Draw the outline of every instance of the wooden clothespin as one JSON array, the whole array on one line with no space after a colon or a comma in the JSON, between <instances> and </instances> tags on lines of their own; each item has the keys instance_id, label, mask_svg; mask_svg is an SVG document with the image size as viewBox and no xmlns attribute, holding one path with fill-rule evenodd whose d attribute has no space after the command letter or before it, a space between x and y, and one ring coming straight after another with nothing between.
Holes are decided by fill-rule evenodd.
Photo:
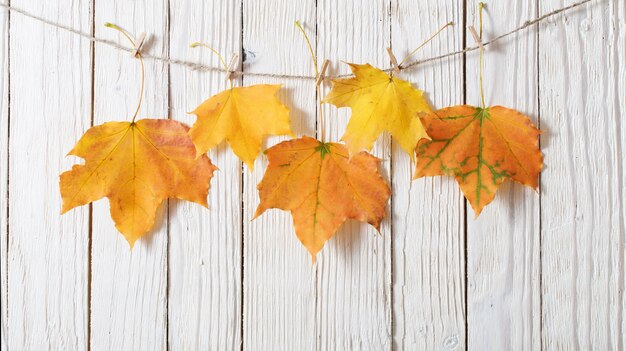
<instances>
[{"instance_id":1,"label":"wooden clothespin","mask_svg":"<svg viewBox=\"0 0 626 351\"><path fill-rule=\"evenodd\" d=\"M141 53L141 50L146 40L147 36L147 35L144 31L140 36L136 43L135 49L132 54L134 56L132 57L138 58Z\"/></svg>"},{"instance_id":2,"label":"wooden clothespin","mask_svg":"<svg viewBox=\"0 0 626 351\"><path fill-rule=\"evenodd\" d=\"M401 67L398 65L397 60L392 51L390 47L387 47L386 49L391 61L393 67L393 71L399 74Z\"/></svg>"},{"instance_id":3,"label":"wooden clothespin","mask_svg":"<svg viewBox=\"0 0 626 351\"><path fill-rule=\"evenodd\" d=\"M330 62L327 58L323 63L321 70L316 80L316 86L319 86L323 81L325 77L325 72Z\"/></svg>"},{"instance_id":4,"label":"wooden clothespin","mask_svg":"<svg viewBox=\"0 0 626 351\"><path fill-rule=\"evenodd\" d=\"M234 69L238 59L238 55L235 53L233 53L229 64L227 68L226 77L226 81L230 80L233 73L234 73Z\"/></svg>"},{"instance_id":5,"label":"wooden clothespin","mask_svg":"<svg viewBox=\"0 0 626 351\"><path fill-rule=\"evenodd\" d=\"M484 47L481 39L476 30L473 26L469 26L469 28L468 28L475 41L479 46L481 50L484 50Z\"/></svg>"}]
</instances>

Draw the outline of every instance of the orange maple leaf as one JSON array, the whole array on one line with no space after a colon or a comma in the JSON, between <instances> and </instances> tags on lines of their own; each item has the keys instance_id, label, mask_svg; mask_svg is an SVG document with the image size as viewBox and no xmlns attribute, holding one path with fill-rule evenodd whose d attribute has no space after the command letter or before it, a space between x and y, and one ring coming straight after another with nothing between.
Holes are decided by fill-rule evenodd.
<instances>
[{"instance_id":1,"label":"orange maple leaf","mask_svg":"<svg viewBox=\"0 0 626 351\"><path fill-rule=\"evenodd\" d=\"M533 125L528 117L514 110L499 106L482 108L466 105L445 108L428 114L422 115L421 119L432 140L421 140L416 149L417 160L414 180L424 176L447 175L454 176L478 217L484 207L494 199L497 190L504 180L511 179L534 189L538 188L538 177L541 170L543 157L538 145L539 130Z\"/></svg>"},{"instance_id":2,"label":"orange maple leaf","mask_svg":"<svg viewBox=\"0 0 626 351\"><path fill-rule=\"evenodd\" d=\"M72 169L60 175L60 189L63 201L62 214L75 207L90 203L104 197L109 199L111 216L115 222L117 228L125 237L131 246L153 226L158 206L167 198L177 198L195 202L206 207L210 180L216 168L205 154L197 160L194 146L188 134L188 127L178 121L157 119L144 119L133 123L125 122L110 122L90 128L82 137L69 154L85 159L85 165L74 165Z\"/></svg>"},{"instance_id":3,"label":"orange maple leaf","mask_svg":"<svg viewBox=\"0 0 626 351\"><path fill-rule=\"evenodd\" d=\"M324 143L309 137L285 141L267 150L269 164L263 179L257 186L261 200L256 212L255 218L271 207L291 211L297 236L311 254L314 260L326 241L333 236L346 219L366 221L377 229L385 215L385 207L390 194L390 187L378 172L379 159L365 152L360 152L349 159L348 150L344 145L335 143Z\"/></svg>"},{"instance_id":4,"label":"orange maple leaf","mask_svg":"<svg viewBox=\"0 0 626 351\"><path fill-rule=\"evenodd\" d=\"M287 107L275 96L281 85L271 85L263 84L244 87L233 87L211 97L198 106L192 113L196 115L197 119L190 131L191 138L196 146L197 154L201 155L226 140L236 155L252 170L255 161L261 149L262 138L266 135L293 135L290 128L289 111Z\"/></svg>"}]
</instances>

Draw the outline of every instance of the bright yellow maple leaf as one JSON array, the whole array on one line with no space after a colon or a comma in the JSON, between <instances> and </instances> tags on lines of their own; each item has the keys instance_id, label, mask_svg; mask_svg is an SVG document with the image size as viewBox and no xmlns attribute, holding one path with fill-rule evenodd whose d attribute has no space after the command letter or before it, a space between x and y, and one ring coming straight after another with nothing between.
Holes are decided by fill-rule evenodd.
<instances>
[{"instance_id":1,"label":"bright yellow maple leaf","mask_svg":"<svg viewBox=\"0 0 626 351\"><path fill-rule=\"evenodd\" d=\"M348 63L355 77L344 79L334 79L332 89L323 101L339 107L351 107L352 114L342 139L346 143L351 155L364 149L371 150L375 141L384 130L390 132L395 141L412 157L415 147L420 139L428 137L418 116L419 112L430 112L431 109L423 96L423 92L412 87L411 83L391 76L383 71L368 64L361 65Z\"/></svg>"},{"instance_id":2,"label":"bright yellow maple leaf","mask_svg":"<svg viewBox=\"0 0 626 351\"><path fill-rule=\"evenodd\" d=\"M69 154L85 159L85 165L74 165L72 169L60 175L60 188L63 201L62 213L105 197L109 199L111 216L116 223L116 227L125 237L131 246L154 225L157 207L167 198L177 198L195 202L206 207L210 180L216 168L205 154L197 159L194 146L188 134L188 127L178 121L157 119L143 119L134 123L124 122L111 122L90 128L82 137Z\"/></svg>"},{"instance_id":3,"label":"bright yellow maple leaf","mask_svg":"<svg viewBox=\"0 0 626 351\"><path fill-rule=\"evenodd\" d=\"M189 131L198 155L203 154L226 139L234 153L252 170L256 159L261 149L262 138L266 135L293 135L290 128L289 109L275 96L281 85L268 85L264 84L245 87L233 87L211 97L196 108L192 113L197 116L197 120Z\"/></svg>"},{"instance_id":4,"label":"bright yellow maple leaf","mask_svg":"<svg viewBox=\"0 0 626 351\"><path fill-rule=\"evenodd\" d=\"M422 120L432 140L421 140L416 149L417 162L414 179L425 176L446 175L454 176L478 217L484 207L494 199L497 190L504 180L511 179L534 189L538 188L538 177L542 167L542 154L539 149L538 138L540 131L533 125L528 117L514 110L499 106L483 108L466 105L460 105L439 110L422 116Z\"/></svg>"},{"instance_id":5,"label":"bright yellow maple leaf","mask_svg":"<svg viewBox=\"0 0 626 351\"><path fill-rule=\"evenodd\" d=\"M350 158L345 145L334 143L323 143L308 136L299 139L289 140L274 146L266 151L269 162L264 178L257 187L259 191L260 203L255 214L255 218L271 207L291 211L297 236L313 257L320 251L326 241L333 236L346 219L366 221L377 229L385 215L385 207L390 195L390 187L378 172L379 159L365 152L361 152Z\"/></svg>"}]
</instances>

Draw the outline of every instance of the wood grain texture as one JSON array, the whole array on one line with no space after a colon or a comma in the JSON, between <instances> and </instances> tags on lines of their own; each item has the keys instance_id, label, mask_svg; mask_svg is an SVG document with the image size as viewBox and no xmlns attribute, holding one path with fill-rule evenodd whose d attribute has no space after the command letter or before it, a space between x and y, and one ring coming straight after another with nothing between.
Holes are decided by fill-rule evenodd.
<instances>
[{"instance_id":1,"label":"wood grain texture","mask_svg":"<svg viewBox=\"0 0 626 351\"><path fill-rule=\"evenodd\" d=\"M512 182L504 182L494 200L476 220L471 206L467 206L467 268L468 290L467 296L468 326L468 349L473 350L540 349L540 235L539 194L531 189ZM484 56L484 83L486 104L507 106L526 114L537 126L538 122L537 51L536 30L530 29L514 35L486 48ZM483 37L486 41L498 34L509 31L536 17L536 1L510 3L491 1L486 6L484 13ZM480 106L479 69L478 50L467 54L466 69L467 104ZM473 25L479 31L478 1L469 1L467 5L467 26ZM466 36L467 46L475 46L474 39L467 30Z\"/></svg>"},{"instance_id":2,"label":"wood grain texture","mask_svg":"<svg viewBox=\"0 0 626 351\"><path fill-rule=\"evenodd\" d=\"M167 227L167 206L163 205L157 215L157 221L152 231L137 242L131 252L128 242L116 229L110 216L108 200L104 199L93 203L92 241L91 320L91 344L99 349L126 350L149 350L164 349L167 335ZM139 62L128 53L113 49L108 46L97 44L95 50L94 126L112 120L130 121L138 99L140 80ZM144 0L131 2L117 0L113 1L96 1L95 16L95 35L130 46L126 39L116 31L102 26L106 22L113 22L138 37L141 32L150 33L150 39L144 50L162 56L167 56L168 25L167 0L153 1ZM168 118L168 67L160 62L146 60L146 87L142 108L137 118Z\"/></svg>"},{"instance_id":3,"label":"wood grain texture","mask_svg":"<svg viewBox=\"0 0 626 351\"><path fill-rule=\"evenodd\" d=\"M393 283L394 347L399 350L463 350L465 346L465 311L464 210L463 197L453 178L433 177L411 181L415 166L408 155L396 144L393 153ZM428 2L398 1L392 8L391 34L393 50L400 61L444 24L454 20L455 26L445 30L436 38L417 53L412 59L420 59L462 49L463 21L463 6L462 1ZM416 87L424 91L434 109L462 103L463 95L463 63L461 55L447 59L426 64L402 73L401 78L413 82Z\"/></svg>"},{"instance_id":4,"label":"wood grain texture","mask_svg":"<svg viewBox=\"0 0 626 351\"><path fill-rule=\"evenodd\" d=\"M227 144L223 144L208 153L212 161L219 169L212 180L209 196L209 210L195 204L183 201L170 200L168 314L169 348L173 350L238 350L241 343L241 303L242 251L241 184L242 165ZM228 60L231 53L241 51L241 0L192 2L184 0L170 0L170 56L175 59L189 60L220 67L219 59L206 48L189 48L190 42L201 41L215 48ZM228 87L223 73L193 71L173 64L170 68L171 117L192 125L197 117L188 113L204 100Z\"/></svg>"},{"instance_id":5,"label":"wood grain texture","mask_svg":"<svg viewBox=\"0 0 626 351\"><path fill-rule=\"evenodd\" d=\"M9 130L9 50L9 11L2 9L0 12L0 68L1 72L0 77L0 187L0 253L0 294L0 350L4 351L8 350L8 278L8 228L7 224L8 218L8 191L8 160L9 150L8 146Z\"/></svg>"},{"instance_id":6,"label":"wood grain texture","mask_svg":"<svg viewBox=\"0 0 626 351\"><path fill-rule=\"evenodd\" d=\"M267 157L260 155L252 172L244 166L244 209L243 213L244 251L243 321L244 325L243 346L245 350L316 350L315 308L316 304L316 266L312 265L311 256L296 237L291 216L288 212L277 210L268 211L258 218L252 219L259 201L256 186L260 181L267 165ZM243 39L244 71L314 75L313 68L304 39L294 24L295 19L301 21L310 36L314 39L315 17L315 7L313 2L303 2L287 0L261 0L243 3ZM315 135L315 86L313 80L279 79L248 77L244 73L243 85L262 83L284 84L278 97L290 108L291 127L296 136ZM264 144L269 147L287 138L283 137L270 137Z\"/></svg>"},{"instance_id":7,"label":"wood grain texture","mask_svg":"<svg viewBox=\"0 0 626 351\"><path fill-rule=\"evenodd\" d=\"M617 277L617 300L621 299L621 309L617 313L617 334L615 342L616 346L626 347L626 239L624 235L626 232L626 172L624 164L624 155L626 155L626 122L624 118L626 111L626 88L624 82L614 77L613 80L613 85L616 92L616 104L612 108L617 117L615 119L615 131L619 135L618 139L619 145L615 159L615 163L621 166L621 179L617 190L619 194L617 210L617 215L621 217L621 222L617 224L619 227L616 248L618 253L611 263L616 271L621 272ZM626 77L626 60L619 60L619 52L623 59L626 55L626 25L622 25L626 20L626 3L616 3L613 8L612 24L615 29L613 32L616 50L612 60L614 68L617 72L617 77ZM621 26L617 25L622 22Z\"/></svg>"},{"instance_id":8,"label":"wood grain texture","mask_svg":"<svg viewBox=\"0 0 626 351\"><path fill-rule=\"evenodd\" d=\"M625 241L624 208L626 201L624 184L624 115L626 38L624 26L625 8L623 1L603 1L590 4L579 10L552 18L540 26L539 41L541 118L542 128L547 131L542 138L546 167L542 175L542 246L543 346L547 349L583 349L616 350L624 348L624 307L625 273L624 269ZM559 0L540 1L540 12L547 12L571 2Z\"/></svg>"},{"instance_id":9,"label":"wood grain texture","mask_svg":"<svg viewBox=\"0 0 626 351\"><path fill-rule=\"evenodd\" d=\"M85 350L88 342L88 207L82 207L60 216L61 200L59 193L59 173L69 169L76 159L65 156L82 133L89 127L91 106L91 60L89 43L65 31L57 31L23 16L11 16L10 77L20 77L11 82L10 134L8 246L8 317L7 347L12 350L37 350L48 349ZM13 0L12 5L69 26L88 32L92 29L89 1L76 1L65 4L48 2L40 3L24 0Z\"/></svg>"},{"instance_id":10,"label":"wood grain texture","mask_svg":"<svg viewBox=\"0 0 626 351\"><path fill-rule=\"evenodd\" d=\"M317 350L391 350L391 222L389 217L381 222L380 234L368 224L350 221L343 225L318 256L316 284L317 293L316 314ZM351 73L345 62L368 63L378 67L387 66L388 60L385 48L389 46L389 0L371 0L356 2L339 2L331 0L317 1L317 54L320 67L325 57L333 60L327 74ZM351 114L351 108L338 109L330 104L323 104L323 121L318 121L318 136L325 141L338 142L342 137ZM382 135L371 152L382 160L378 168L386 180L390 180L390 139L388 135ZM324 84L323 96L329 92L332 84Z\"/></svg>"}]
</instances>

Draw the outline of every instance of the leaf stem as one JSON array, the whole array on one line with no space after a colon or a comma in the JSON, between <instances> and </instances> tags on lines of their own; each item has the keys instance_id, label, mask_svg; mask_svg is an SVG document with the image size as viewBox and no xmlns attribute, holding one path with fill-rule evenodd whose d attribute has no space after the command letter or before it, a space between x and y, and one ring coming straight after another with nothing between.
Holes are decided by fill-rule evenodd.
<instances>
[{"instance_id":1,"label":"leaf stem","mask_svg":"<svg viewBox=\"0 0 626 351\"><path fill-rule=\"evenodd\" d=\"M483 79L483 54L484 48L482 44L483 34L483 8L485 4L483 2L479 2L478 6L479 14L479 39L481 43L479 46L479 74L480 90L482 107L483 109L486 107L484 94Z\"/></svg>"},{"instance_id":2,"label":"leaf stem","mask_svg":"<svg viewBox=\"0 0 626 351\"><path fill-rule=\"evenodd\" d=\"M139 60L141 68L141 83L139 96L139 100L134 115L133 115L131 123L134 123L140 109L142 103L145 84L145 68L141 53L142 52L137 51L137 57ZM125 30L114 24L106 22L105 26L116 30L123 34L130 42L133 47L136 47L135 41L131 37Z\"/></svg>"},{"instance_id":3,"label":"leaf stem","mask_svg":"<svg viewBox=\"0 0 626 351\"><path fill-rule=\"evenodd\" d=\"M206 44L199 42L195 42L191 44L190 45L191 48L202 47L206 48L213 52L219 59L225 71L227 71L228 68L223 57L213 48L209 46Z\"/></svg>"},{"instance_id":4,"label":"leaf stem","mask_svg":"<svg viewBox=\"0 0 626 351\"><path fill-rule=\"evenodd\" d=\"M206 44L199 42L195 42L191 44L190 45L191 48L202 47L208 49L212 52L219 58L220 62L222 65L226 74L228 74L228 67L223 57L218 51ZM232 80L232 78L229 78L230 88L232 89L233 85Z\"/></svg>"},{"instance_id":5,"label":"leaf stem","mask_svg":"<svg viewBox=\"0 0 626 351\"><path fill-rule=\"evenodd\" d=\"M323 109L321 101L321 84L316 85L316 102L318 105L317 109L318 111L319 127L318 125L319 133L319 137L320 141L324 142L324 122ZM299 22L300 21L295 21L296 27L300 30L304 37L312 60L315 71L316 82L320 75L319 69L317 63L317 58L314 52L310 41L308 36L306 32Z\"/></svg>"},{"instance_id":6,"label":"leaf stem","mask_svg":"<svg viewBox=\"0 0 626 351\"><path fill-rule=\"evenodd\" d=\"M317 85L316 88L317 100L319 115L319 135L320 141L324 142L324 122L323 109L321 99L321 85Z\"/></svg>"},{"instance_id":7,"label":"leaf stem","mask_svg":"<svg viewBox=\"0 0 626 351\"><path fill-rule=\"evenodd\" d=\"M403 59L398 65L399 66L400 66L405 62L413 55L431 41L442 31L449 26L455 25L453 21L451 21L446 24L440 28L425 41L421 44Z\"/></svg>"},{"instance_id":8,"label":"leaf stem","mask_svg":"<svg viewBox=\"0 0 626 351\"><path fill-rule=\"evenodd\" d=\"M297 27L302 33L304 37L310 53L313 63L316 75L317 78L319 74L319 72L317 63L317 59L315 55L311 44L307 34L299 22L300 21L295 21L295 24Z\"/></svg>"}]
</instances>

